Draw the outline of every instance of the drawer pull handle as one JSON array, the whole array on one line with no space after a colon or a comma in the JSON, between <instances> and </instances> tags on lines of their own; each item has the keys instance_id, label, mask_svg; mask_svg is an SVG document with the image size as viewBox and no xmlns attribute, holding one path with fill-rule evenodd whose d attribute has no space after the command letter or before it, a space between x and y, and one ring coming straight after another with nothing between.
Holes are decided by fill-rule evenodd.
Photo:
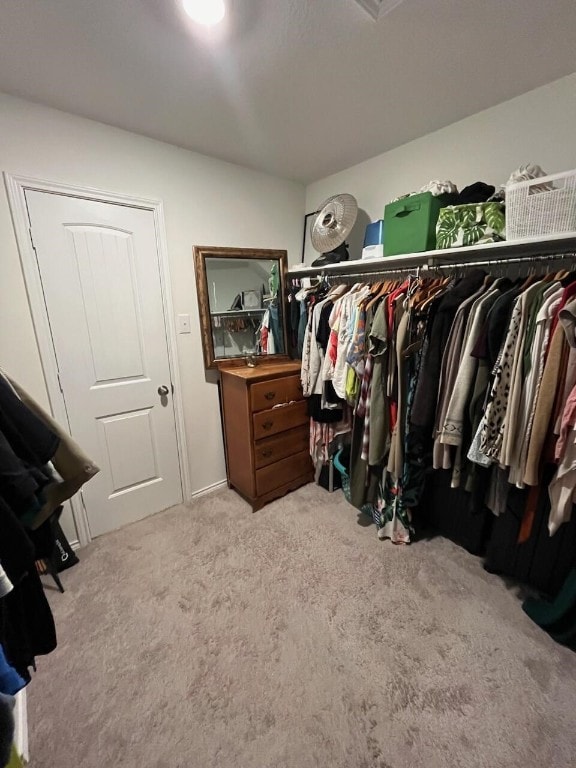
<instances>
[{"instance_id":1,"label":"drawer pull handle","mask_svg":"<svg viewBox=\"0 0 576 768\"><path fill-rule=\"evenodd\" d=\"M271 456L272 456L273 452L272 449L263 449L261 452L262 457L267 458Z\"/></svg>"},{"instance_id":2,"label":"drawer pull handle","mask_svg":"<svg viewBox=\"0 0 576 768\"><path fill-rule=\"evenodd\" d=\"M276 394L274 391L270 391L266 393L265 394L265 399L269 401L274 399L274 398Z\"/></svg>"},{"instance_id":3,"label":"drawer pull handle","mask_svg":"<svg viewBox=\"0 0 576 768\"><path fill-rule=\"evenodd\" d=\"M270 430L272 427L274 423L273 421L267 421L263 423L262 426L264 430Z\"/></svg>"}]
</instances>

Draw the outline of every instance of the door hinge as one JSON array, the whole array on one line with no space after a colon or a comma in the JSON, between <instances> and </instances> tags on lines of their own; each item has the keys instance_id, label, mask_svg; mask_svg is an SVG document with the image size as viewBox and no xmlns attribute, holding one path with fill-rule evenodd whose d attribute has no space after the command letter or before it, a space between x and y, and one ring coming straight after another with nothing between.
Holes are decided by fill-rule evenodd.
<instances>
[{"instance_id":1,"label":"door hinge","mask_svg":"<svg viewBox=\"0 0 576 768\"><path fill-rule=\"evenodd\" d=\"M173 396L175 389L174 384L171 381L171 393Z\"/></svg>"},{"instance_id":2,"label":"door hinge","mask_svg":"<svg viewBox=\"0 0 576 768\"><path fill-rule=\"evenodd\" d=\"M64 391L62 385L60 375L58 370L57 375L57 376L59 388L62 394L64 394Z\"/></svg>"}]
</instances>

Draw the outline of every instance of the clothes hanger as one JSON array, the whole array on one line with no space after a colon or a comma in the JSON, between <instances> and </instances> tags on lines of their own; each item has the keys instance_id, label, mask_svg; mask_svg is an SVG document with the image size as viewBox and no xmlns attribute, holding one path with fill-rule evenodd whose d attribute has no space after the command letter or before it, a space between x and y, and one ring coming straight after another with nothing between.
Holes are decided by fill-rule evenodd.
<instances>
[{"instance_id":1,"label":"clothes hanger","mask_svg":"<svg viewBox=\"0 0 576 768\"><path fill-rule=\"evenodd\" d=\"M555 281L559 281L565 279L570 275L570 271L563 269L565 270L561 270L555 274L554 279Z\"/></svg>"},{"instance_id":2,"label":"clothes hanger","mask_svg":"<svg viewBox=\"0 0 576 768\"><path fill-rule=\"evenodd\" d=\"M520 292L524 291L531 286L537 281L537 277L533 270L534 268L530 266L529 273L525 280L520 287Z\"/></svg>"},{"instance_id":3,"label":"clothes hanger","mask_svg":"<svg viewBox=\"0 0 576 768\"><path fill-rule=\"evenodd\" d=\"M540 276L541 282L544 283L552 283L559 280L563 279L564 271L556 272L548 272Z\"/></svg>"},{"instance_id":4,"label":"clothes hanger","mask_svg":"<svg viewBox=\"0 0 576 768\"><path fill-rule=\"evenodd\" d=\"M346 283L340 283L332 287L329 294L330 296L335 295L343 295L350 290L350 286Z\"/></svg>"},{"instance_id":5,"label":"clothes hanger","mask_svg":"<svg viewBox=\"0 0 576 768\"><path fill-rule=\"evenodd\" d=\"M439 278L439 284L429 291L418 306L419 311L426 311L433 302L440 294L446 290L452 279L450 276L443 276Z\"/></svg>"},{"instance_id":6,"label":"clothes hanger","mask_svg":"<svg viewBox=\"0 0 576 768\"><path fill-rule=\"evenodd\" d=\"M443 276L437 275L431 278L426 278L418 277L418 290L417 295L419 301L422 301L429 296L430 293L444 286L449 280Z\"/></svg>"},{"instance_id":7,"label":"clothes hanger","mask_svg":"<svg viewBox=\"0 0 576 768\"><path fill-rule=\"evenodd\" d=\"M419 311L425 311L428 306L433 302L436 297L444 291L444 285L433 287L427 287L414 296L412 306Z\"/></svg>"},{"instance_id":8,"label":"clothes hanger","mask_svg":"<svg viewBox=\"0 0 576 768\"><path fill-rule=\"evenodd\" d=\"M395 282L391 280L386 280L380 285L380 289L378 291L368 303L366 306L367 311L372 308L375 304L387 294L391 292L394 288Z\"/></svg>"},{"instance_id":9,"label":"clothes hanger","mask_svg":"<svg viewBox=\"0 0 576 768\"><path fill-rule=\"evenodd\" d=\"M372 284L371 285L371 294L372 296L376 296L381 289L384 282L380 281L379 281Z\"/></svg>"}]
</instances>

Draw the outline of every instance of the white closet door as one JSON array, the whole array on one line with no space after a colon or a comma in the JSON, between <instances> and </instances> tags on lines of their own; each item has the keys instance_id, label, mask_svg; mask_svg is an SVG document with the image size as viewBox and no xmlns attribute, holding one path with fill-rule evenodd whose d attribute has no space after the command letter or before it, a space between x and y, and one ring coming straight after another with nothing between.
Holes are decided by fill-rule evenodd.
<instances>
[{"instance_id":1,"label":"white closet door","mask_svg":"<svg viewBox=\"0 0 576 768\"><path fill-rule=\"evenodd\" d=\"M92 537L96 536L181 502L182 495L154 217L151 211L37 191L26 191L26 196L33 242L37 257L71 434L100 467L102 472L86 484L82 493Z\"/></svg>"}]
</instances>

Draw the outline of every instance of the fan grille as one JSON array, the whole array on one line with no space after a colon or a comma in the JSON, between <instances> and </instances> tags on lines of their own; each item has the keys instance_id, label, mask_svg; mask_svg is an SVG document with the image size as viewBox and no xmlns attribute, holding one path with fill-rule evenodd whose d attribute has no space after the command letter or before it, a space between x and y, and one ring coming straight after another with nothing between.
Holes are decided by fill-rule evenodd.
<instances>
[{"instance_id":1,"label":"fan grille","mask_svg":"<svg viewBox=\"0 0 576 768\"><path fill-rule=\"evenodd\" d=\"M323 203L316 217L311 224L311 240L314 248L321 253L330 252L343 243L354 225L357 214L357 202L351 194L341 194L330 198Z\"/></svg>"}]
</instances>

